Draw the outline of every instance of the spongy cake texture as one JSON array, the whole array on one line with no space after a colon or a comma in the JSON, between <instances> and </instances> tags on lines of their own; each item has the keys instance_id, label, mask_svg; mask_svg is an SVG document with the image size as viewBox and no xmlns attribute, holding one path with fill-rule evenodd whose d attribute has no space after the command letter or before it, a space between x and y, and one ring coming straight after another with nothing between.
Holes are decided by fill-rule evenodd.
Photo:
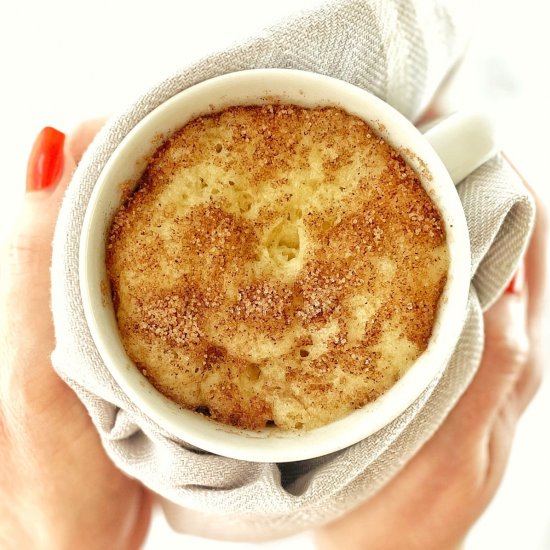
<instances>
[{"instance_id":1,"label":"spongy cake texture","mask_svg":"<svg viewBox=\"0 0 550 550\"><path fill-rule=\"evenodd\" d=\"M129 357L160 391L183 406L228 424L254 429L274 424L282 429L310 429L337 419L375 399L394 384L427 347L449 267L443 220L413 171L365 122L334 107L307 109L289 105L232 107L191 121L157 150L135 189L115 215L107 243L107 266L120 334Z\"/></svg>"}]
</instances>

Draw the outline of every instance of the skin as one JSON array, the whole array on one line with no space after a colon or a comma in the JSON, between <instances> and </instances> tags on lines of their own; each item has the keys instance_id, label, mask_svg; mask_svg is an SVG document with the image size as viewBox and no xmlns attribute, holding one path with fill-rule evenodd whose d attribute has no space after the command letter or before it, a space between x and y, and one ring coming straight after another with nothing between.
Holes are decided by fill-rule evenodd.
<instances>
[{"instance_id":1,"label":"skin","mask_svg":"<svg viewBox=\"0 0 550 550\"><path fill-rule=\"evenodd\" d=\"M58 549L82 548L136 549L140 547L147 532L151 513L151 497L141 484L120 472L106 456L97 433L84 407L72 390L56 375L51 366L50 355L54 347L54 334L50 308L50 277L51 243L54 225L64 189L83 152L101 125L100 121L83 124L66 142L64 171L61 181L55 189L27 193L19 224L11 240L1 253L0 301L3 305L0 320L0 488L0 548Z\"/></svg>"},{"instance_id":2,"label":"skin","mask_svg":"<svg viewBox=\"0 0 550 550\"><path fill-rule=\"evenodd\" d=\"M50 308L50 269L52 233L63 192L73 170L103 121L86 122L70 136L65 146L65 169L57 188L27 194L18 227L0 255L0 298L3 304L0 319L0 547L8 549L137 549L142 545L150 523L152 495L141 484L120 472L108 459L84 406L53 370L49 359L55 343ZM486 315L486 346L483 362L473 382L440 429L401 472L371 500L315 534L319 549L445 550L457 547L494 495L502 477L514 435L516 423L538 387L542 370L542 330L547 222L540 204L538 222L525 261L526 281L521 291L503 296Z\"/></svg>"},{"instance_id":3,"label":"skin","mask_svg":"<svg viewBox=\"0 0 550 550\"><path fill-rule=\"evenodd\" d=\"M344 517L319 530L316 539L320 550L338 549L355 550L448 550L458 548L471 527L489 504L501 482L509 456L517 423L541 383L543 364L543 336L548 337L548 327L543 326L547 299L545 295L548 222L546 211L537 198L537 222L523 265L518 273L516 292L504 294L485 314L485 348L481 365L473 381L441 427L399 474L374 497Z\"/></svg>"}]
</instances>

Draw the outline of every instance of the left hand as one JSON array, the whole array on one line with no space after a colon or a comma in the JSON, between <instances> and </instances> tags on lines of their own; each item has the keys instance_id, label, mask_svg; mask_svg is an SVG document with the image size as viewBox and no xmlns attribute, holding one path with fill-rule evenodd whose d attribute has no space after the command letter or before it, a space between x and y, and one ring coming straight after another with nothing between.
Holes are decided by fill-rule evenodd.
<instances>
[{"instance_id":1,"label":"left hand","mask_svg":"<svg viewBox=\"0 0 550 550\"><path fill-rule=\"evenodd\" d=\"M51 244L56 217L65 188L78 161L100 127L102 121L92 121L81 126L64 144L64 135L51 129L40 135L31 156L25 201L15 232L0 254L0 293L3 306L0 316L0 347L2 351L0 369L0 546L4 549L135 549L140 548L148 529L151 512L151 498L148 490L119 471L106 455L97 432L80 400L52 369L50 357L55 344L50 304L50 282Z\"/></svg>"}]
</instances>

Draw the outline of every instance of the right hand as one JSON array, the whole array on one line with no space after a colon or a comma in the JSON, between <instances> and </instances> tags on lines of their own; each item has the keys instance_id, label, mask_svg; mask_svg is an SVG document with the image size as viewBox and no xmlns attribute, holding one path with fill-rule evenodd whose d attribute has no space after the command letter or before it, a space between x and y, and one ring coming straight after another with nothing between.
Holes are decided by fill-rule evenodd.
<instances>
[{"instance_id":1,"label":"right hand","mask_svg":"<svg viewBox=\"0 0 550 550\"><path fill-rule=\"evenodd\" d=\"M544 362L543 324L547 317L546 276L548 225L545 207L537 199L537 217L535 229L523 265L525 279L520 271L510 289L485 313L485 330L486 342L482 362L471 384L439 429L402 471L373 497L345 516L320 529L316 534L319 550L447 550L456 549L492 499L502 479L510 452L517 422L540 385Z\"/></svg>"}]
</instances>

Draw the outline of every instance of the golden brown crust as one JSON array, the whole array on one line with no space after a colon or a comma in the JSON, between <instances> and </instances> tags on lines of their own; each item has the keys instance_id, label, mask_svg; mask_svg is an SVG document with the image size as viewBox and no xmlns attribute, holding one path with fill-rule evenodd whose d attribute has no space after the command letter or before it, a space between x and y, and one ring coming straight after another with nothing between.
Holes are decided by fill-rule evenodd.
<instances>
[{"instance_id":1,"label":"golden brown crust","mask_svg":"<svg viewBox=\"0 0 550 550\"><path fill-rule=\"evenodd\" d=\"M128 354L158 389L180 404L228 424L255 429L274 421L281 429L310 428L330 422L369 402L393 384L427 346L448 269L444 227L438 212L421 185L413 169L363 121L335 108L305 109L290 105L271 105L260 107L235 107L191 121L155 152L135 191L115 215L107 243L107 265L120 332Z\"/></svg>"}]
</instances>

